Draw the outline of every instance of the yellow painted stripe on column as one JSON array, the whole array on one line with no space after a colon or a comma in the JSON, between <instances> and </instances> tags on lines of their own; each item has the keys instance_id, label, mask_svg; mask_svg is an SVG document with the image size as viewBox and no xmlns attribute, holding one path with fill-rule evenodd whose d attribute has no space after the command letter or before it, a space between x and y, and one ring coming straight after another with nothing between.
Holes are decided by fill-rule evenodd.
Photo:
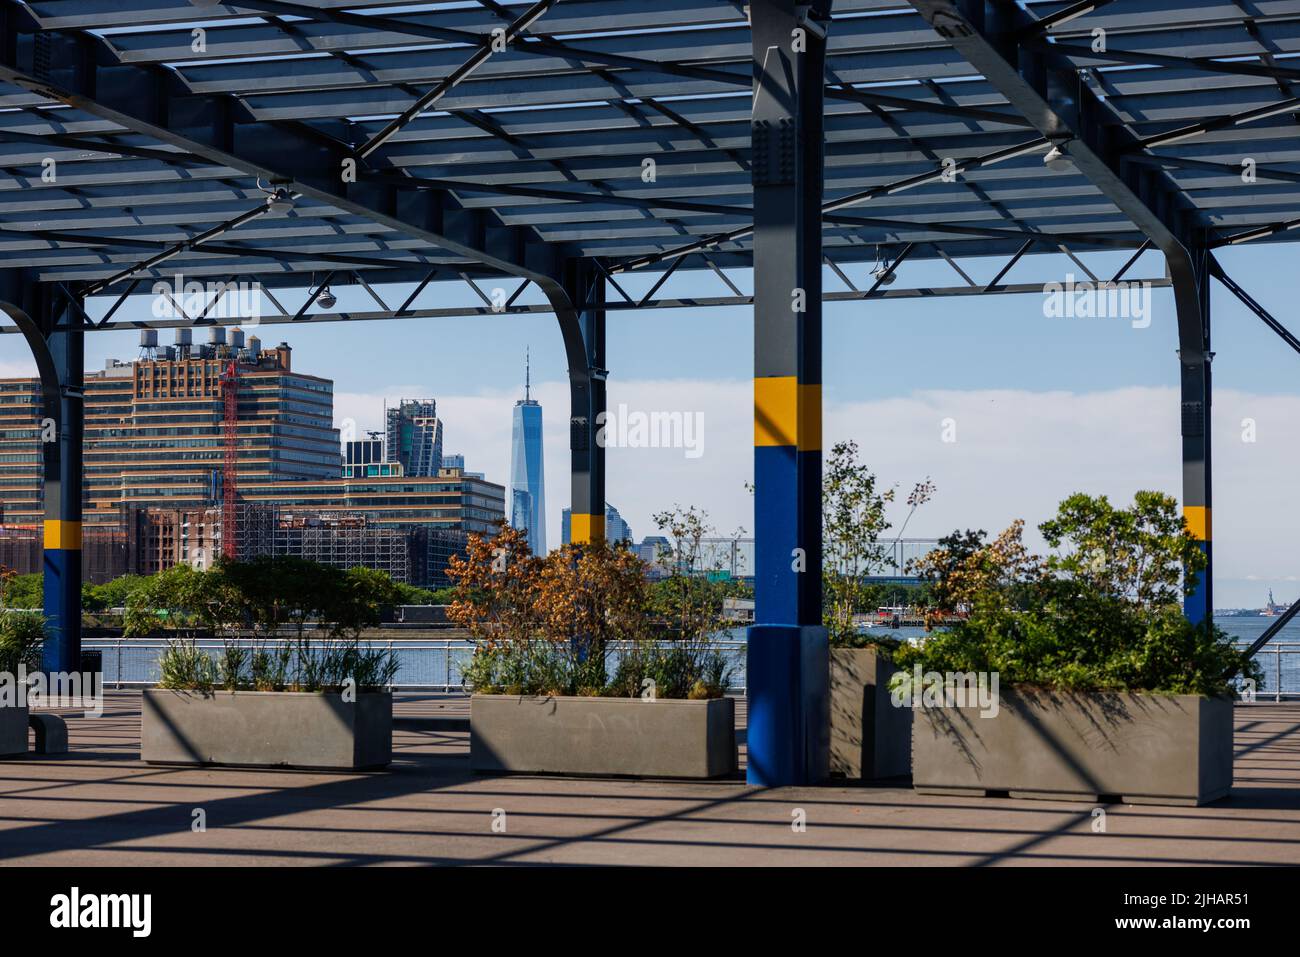
<instances>
[{"instance_id":1,"label":"yellow painted stripe on column","mask_svg":"<svg viewBox=\"0 0 1300 957\"><path fill-rule=\"evenodd\" d=\"M570 536L572 544L586 544L596 541L605 540L605 515L598 515L571 513Z\"/></svg>"},{"instance_id":2,"label":"yellow painted stripe on column","mask_svg":"<svg viewBox=\"0 0 1300 957\"><path fill-rule=\"evenodd\" d=\"M1203 541L1210 541L1212 537L1211 531L1211 511L1209 507L1203 506L1186 506L1183 511L1186 524L1194 538Z\"/></svg>"},{"instance_id":3,"label":"yellow painted stripe on column","mask_svg":"<svg viewBox=\"0 0 1300 957\"><path fill-rule=\"evenodd\" d=\"M44 547L49 549L80 550L82 546L82 523L77 521L45 520L44 525Z\"/></svg>"},{"instance_id":4,"label":"yellow painted stripe on column","mask_svg":"<svg viewBox=\"0 0 1300 957\"><path fill-rule=\"evenodd\" d=\"M796 376L756 377L754 381L754 443L755 447L797 446L799 421L799 388Z\"/></svg>"},{"instance_id":5,"label":"yellow painted stripe on column","mask_svg":"<svg viewBox=\"0 0 1300 957\"><path fill-rule=\"evenodd\" d=\"M822 437L821 384L800 384L795 376L777 377L755 377L754 382L754 443L756 447L796 447L802 451L820 450Z\"/></svg>"}]
</instances>

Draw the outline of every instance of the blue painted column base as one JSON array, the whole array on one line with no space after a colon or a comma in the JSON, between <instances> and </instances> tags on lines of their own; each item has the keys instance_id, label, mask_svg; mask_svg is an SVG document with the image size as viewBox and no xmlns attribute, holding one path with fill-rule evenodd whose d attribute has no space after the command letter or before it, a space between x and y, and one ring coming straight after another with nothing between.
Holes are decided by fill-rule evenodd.
<instances>
[{"instance_id":1,"label":"blue painted column base","mask_svg":"<svg viewBox=\"0 0 1300 957\"><path fill-rule=\"evenodd\" d=\"M1211 542L1202 540L1198 543L1201 551L1207 556L1207 568L1200 575L1196 586L1190 594L1184 597L1184 614L1193 625L1200 625L1212 616L1212 610L1208 607L1210 599L1209 579L1212 572L1212 568L1209 562L1211 551Z\"/></svg>"},{"instance_id":2,"label":"blue painted column base","mask_svg":"<svg viewBox=\"0 0 1300 957\"><path fill-rule=\"evenodd\" d=\"M44 553L44 612L48 637L42 653L42 670L48 674L56 672L72 673L80 670L81 563L83 554L79 549L45 548Z\"/></svg>"},{"instance_id":3,"label":"blue painted column base","mask_svg":"<svg viewBox=\"0 0 1300 957\"><path fill-rule=\"evenodd\" d=\"M747 784L768 787L817 784L828 777L829 747L829 647L825 629L819 626L756 625L748 629L747 654Z\"/></svg>"}]
</instances>

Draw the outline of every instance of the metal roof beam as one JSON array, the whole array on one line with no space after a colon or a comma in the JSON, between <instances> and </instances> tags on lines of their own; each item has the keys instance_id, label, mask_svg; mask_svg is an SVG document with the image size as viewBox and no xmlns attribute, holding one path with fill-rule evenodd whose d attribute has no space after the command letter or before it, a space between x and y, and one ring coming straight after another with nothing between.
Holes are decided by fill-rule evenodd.
<instances>
[{"instance_id":1,"label":"metal roof beam","mask_svg":"<svg viewBox=\"0 0 1300 957\"><path fill-rule=\"evenodd\" d=\"M934 169L912 176L859 191L824 204L821 210L824 220L829 218L827 214L883 196L889 195L939 181L949 181L949 177L958 175L968 170L994 164L1042 149L1049 142L1042 137L971 158L937 164ZM722 243L733 242L750 236L754 230L753 224L749 224L704 238L662 253L636 259L616 266L612 271L619 272L642 268L671 258L705 250Z\"/></svg>"},{"instance_id":2,"label":"metal roof beam","mask_svg":"<svg viewBox=\"0 0 1300 957\"><path fill-rule=\"evenodd\" d=\"M183 87L173 72L112 63L100 39L83 34L65 36L35 32L32 22L16 2L0 5L0 80L178 148L203 161L236 170L377 223L503 273L528 278L545 287L554 286L560 255L530 229L504 225L486 210L466 211L446 190L404 190L346 175L354 163L358 174L365 170L364 161L344 146L306 135L297 125L240 122L248 115L238 99L225 94L197 95Z\"/></svg>"},{"instance_id":3,"label":"metal roof beam","mask_svg":"<svg viewBox=\"0 0 1300 957\"><path fill-rule=\"evenodd\" d=\"M1090 14L1114 1L1112 0L1079 0L1079 1L1044 17L1032 23L1026 31L1026 35L1030 36L1046 32L1079 17Z\"/></svg>"},{"instance_id":4,"label":"metal roof beam","mask_svg":"<svg viewBox=\"0 0 1300 957\"><path fill-rule=\"evenodd\" d=\"M1180 353L1185 364L1198 362L1206 353L1206 332L1201 321L1198 272L1190 250L1205 238L1192 235L1200 225L1194 207L1167 173L1156 167L1122 162L1125 151L1141 151L1140 141L1130 133L1069 63L1041 50L1024 48L1017 38L1038 32L1038 21L1021 8L976 0L910 0L913 7L1045 137L1066 153L1075 167L1164 253L1172 276L1178 316Z\"/></svg>"},{"instance_id":5,"label":"metal roof beam","mask_svg":"<svg viewBox=\"0 0 1300 957\"><path fill-rule=\"evenodd\" d=\"M1137 65L1161 66L1237 75L1265 77L1273 79L1300 80L1300 70L1238 60L1223 60L1206 57L1193 58L1110 48L1098 51L1089 46L1054 42L1049 42L1045 37L1026 41L1026 45L1042 51L1050 51L1058 55L1087 60L1109 61Z\"/></svg>"},{"instance_id":6,"label":"metal roof beam","mask_svg":"<svg viewBox=\"0 0 1300 957\"><path fill-rule=\"evenodd\" d=\"M501 309L484 306L461 306L418 309L407 306L394 310L384 311L309 313L304 306L297 315L262 315L258 321L258 325L295 324L346 321L382 321L396 319L484 318L513 315L551 315L555 309L547 304L525 306L509 305ZM982 286L925 287L909 288L886 287L825 293L822 300L827 303L869 300L959 297L985 294L989 291L998 295L1042 295L1043 283L1021 283L997 287L989 290ZM610 312L635 312L642 309L694 309L752 306L753 295L650 299L627 302L612 301L604 307ZM99 332L142 328L166 329L188 327L195 323L181 319L99 320L93 328ZM242 323L239 317L213 319L205 324L237 326ZM1154 288L1167 288L1170 280L1157 277L1146 281ZM0 323L0 335L20 332L16 326ZM336 281L330 281L333 288L341 285Z\"/></svg>"},{"instance_id":7,"label":"metal roof beam","mask_svg":"<svg viewBox=\"0 0 1300 957\"><path fill-rule=\"evenodd\" d=\"M753 81L749 71L730 71L683 63L655 60L582 47L547 36L524 36L512 45L512 49L524 53L573 61L589 68L593 66L640 70L715 83L740 89L749 89ZM398 18L347 13L336 9L324 9L278 0L250 0L239 7L271 13L283 13L318 21L340 23L377 30L476 45L483 45L490 37L470 31L455 30ZM828 84L824 96L885 107L963 117L1016 126L1025 126L1024 119L1012 113L955 107L946 104L913 100ZM485 4L504 17L509 13L503 6Z\"/></svg>"}]
</instances>

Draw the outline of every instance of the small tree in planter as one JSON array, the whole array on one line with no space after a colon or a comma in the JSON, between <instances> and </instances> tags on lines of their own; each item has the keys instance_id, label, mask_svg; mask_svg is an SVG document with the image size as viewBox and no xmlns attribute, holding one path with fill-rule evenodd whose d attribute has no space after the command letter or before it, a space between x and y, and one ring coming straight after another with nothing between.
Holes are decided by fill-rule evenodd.
<instances>
[{"instance_id":1,"label":"small tree in planter","mask_svg":"<svg viewBox=\"0 0 1300 957\"><path fill-rule=\"evenodd\" d=\"M466 685L480 694L542 694L540 674L546 673L551 647L541 639L541 615L536 602L542 561L532 554L524 531L503 525L494 539L470 534L464 558L453 554L447 574L454 584L454 599L447 612L448 620L465 628L476 645L472 659L462 673Z\"/></svg>"},{"instance_id":2,"label":"small tree in planter","mask_svg":"<svg viewBox=\"0 0 1300 957\"><path fill-rule=\"evenodd\" d=\"M654 635L637 643L620 663L613 682L619 694L646 694L648 689L660 697L706 699L724 696L730 669L717 645L717 637L726 630L725 600L736 585L722 578L721 555L707 553L703 541L717 536L705 510L677 506L652 516L669 541L668 577L654 585L649 602L656 626ZM733 541L744 534L742 528L731 535Z\"/></svg>"},{"instance_id":3,"label":"small tree in planter","mask_svg":"<svg viewBox=\"0 0 1300 957\"><path fill-rule=\"evenodd\" d=\"M1206 563L1170 496L1141 491L1128 508L1116 508L1103 496L1073 495L1039 529L1054 552L1045 558L1031 554L1022 542L1022 522L953 561L953 555L936 556L930 566L945 569L944 586L936 592L970 617L895 653L903 670L897 689L899 701L911 703L918 718L913 737L914 781L919 789L1004 790L1025 795L1118 794L1134 801L1199 803L1225 794L1231 782L1232 739L1230 675L1258 671L1211 621L1195 627L1183 617L1178 599L1191 592ZM991 706L954 702L972 678L985 680L993 693ZM958 676L941 689L935 686L940 677Z\"/></svg>"},{"instance_id":4,"label":"small tree in planter","mask_svg":"<svg viewBox=\"0 0 1300 957\"><path fill-rule=\"evenodd\" d=\"M524 534L505 526L492 541L471 535L465 558L454 558L449 573L456 585L456 598L447 615L468 630L476 643L474 655L462 674L471 690L471 764L477 770L648 775L705 777L735 770L734 709L730 699L668 700L668 694L688 698L701 682L697 659L673 654L682 643L653 639L644 562L625 549L598 542L557 549L541 560L530 554ZM682 667L646 693L640 681L665 660ZM613 681L607 678L606 655L617 642L621 654Z\"/></svg>"},{"instance_id":5,"label":"small tree in planter","mask_svg":"<svg viewBox=\"0 0 1300 957\"><path fill-rule=\"evenodd\" d=\"M879 543L880 535L890 527L885 510L895 497L894 488L878 490L876 476L858 457L857 443L849 441L835 444L824 466L822 499L823 551L823 622L833 647L855 647L864 645L854 616L864 610L865 576L882 563L886 548Z\"/></svg>"},{"instance_id":6,"label":"small tree in planter","mask_svg":"<svg viewBox=\"0 0 1300 957\"><path fill-rule=\"evenodd\" d=\"M586 696L602 695L607 687L607 651L617 643L637 643L645 633L649 605L644 563L625 548L612 546L602 541L579 546L567 545L550 553L541 566L536 594L536 606L544 636L554 650L568 693Z\"/></svg>"},{"instance_id":7,"label":"small tree in planter","mask_svg":"<svg viewBox=\"0 0 1300 957\"><path fill-rule=\"evenodd\" d=\"M880 489L876 475L858 457L858 444L850 441L835 444L823 470L823 623L830 643L830 774L853 779L873 779L906 774L910 763L910 714L888 707L887 682L895 670L890 658L899 641L891 636L861 630L855 616L869 611L874 590L864 579L883 565L889 548L879 540L892 526L886 510L896 497L895 488ZM914 487L907 500L909 511L898 538L917 509L928 501L935 489L928 479Z\"/></svg>"}]
</instances>

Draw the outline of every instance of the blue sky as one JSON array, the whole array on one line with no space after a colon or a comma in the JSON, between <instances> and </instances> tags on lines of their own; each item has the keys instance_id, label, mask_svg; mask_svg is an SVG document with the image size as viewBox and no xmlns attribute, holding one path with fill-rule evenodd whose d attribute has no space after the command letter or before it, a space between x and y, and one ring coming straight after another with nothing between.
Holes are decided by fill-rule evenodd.
<instances>
[{"instance_id":1,"label":"blue sky","mask_svg":"<svg viewBox=\"0 0 1300 957\"><path fill-rule=\"evenodd\" d=\"M1128 321L1047 319L1039 294L826 304L824 383L828 439L855 438L886 481L907 486L928 474L944 476L935 505L915 518L907 534L939 535L958 524L995 529L1020 514L1034 524L1063 496L1078 487L1126 498L1140 486L1178 493L1176 336L1171 296L1153 289L1151 327L1136 330ZM546 410L548 539L559 542L559 511L566 503L564 358L552 316L496 317L266 327L259 332L267 343L286 338L294 348L295 368L334 379L338 419L354 419L358 431L379 426L383 400L417 395L438 399L446 424L446 451L462 451L495 482L507 480L510 407L522 390L524 348L532 349L533 379ZM753 525L747 493L752 335L749 308L610 312L608 328L611 404L628 400L634 408L699 411L708 427L706 455L692 462L664 450L611 450L608 494L640 536L653 532L650 514L677 501L707 507L721 529ZM1290 598L1300 587L1300 563L1288 563L1297 529L1289 503L1297 440L1300 358L1217 283L1213 287L1216 411L1216 479L1215 539L1219 549L1218 605L1262 603L1267 586ZM1300 329L1287 308L1298 292L1295 246L1224 249L1219 258L1229 273L1282 321ZM86 366L136 355L136 332L89 335ZM1046 282L1079 270L1062 256L1023 260L1006 282ZM898 285L959 285L961 279L943 261L902 264ZM716 276L681 271L662 294L722 295L727 292ZM959 406L970 427L961 441L961 465L938 440L938 419ZM0 368L17 375L29 362L20 338L0 339ZM477 303L465 287L446 286L426 292L422 305ZM1258 443L1243 448L1236 427L1244 414L1260 419ZM1098 274L1114 272L1125 256L1103 252L1084 260ZM978 282L992 277L1000 261L971 260L960 263ZM1149 253L1128 277L1159 276L1161 259ZM339 287L340 308L370 308L364 300ZM634 296L654 278L619 279ZM867 285L869 264L847 270L859 286ZM148 314L145 297L119 315ZM731 275L744 291L752 287L747 273ZM843 287L828 275L827 291Z\"/></svg>"}]
</instances>

